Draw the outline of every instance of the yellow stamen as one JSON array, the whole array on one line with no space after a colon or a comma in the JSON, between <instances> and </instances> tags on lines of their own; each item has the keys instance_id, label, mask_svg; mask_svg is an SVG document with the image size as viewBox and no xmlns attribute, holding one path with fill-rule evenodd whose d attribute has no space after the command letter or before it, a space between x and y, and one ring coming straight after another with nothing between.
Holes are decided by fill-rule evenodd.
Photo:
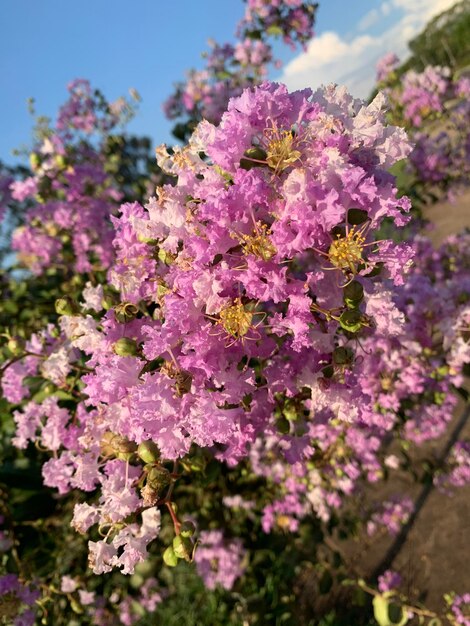
<instances>
[{"instance_id":1,"label":"yellow stamen","mask_svg":"<svg viewBox=\"0 0 470 626\"><path fill-rule=\"evenodd\" d=\"M219 313L220 323L227 333L237 339L244 337L252 327L253 313L244 306L239 298L237 298L233 305L228 306Z\"/></svg>"},{"instance_id":2,"label":"yellow stamen","mask_svg":"<svg viewBox=\"0 0 470 626\"><path fill-rule=\"evenodd\" d=\"M267 133L269 141L266 152L267 156L266 160L268 165L277 172L282 171L297 161L301 156L301 151L294 149L295 143L295 138L290 130L284 130L272 129Z\"/></svg>"},{"instance_id":3,"label":"yellow stamen","mask_svg":"<svg viewBox=\"0 0 470 626\"><path fill-rule=\"evenodd\" d=\"M266 224L258 224L256 229L253 235L241 235L242 242L245 254L251 254L260 258L266 261L270 260L277 252L269 237L270 233Z\"/></svg>"},{"instance_id":4,"label":"yellow stamen","mask_svg":"<svg viewBox=\"0 0 470 626\"><path fill-rule=\"evenodd\" d=\"M336 267L340 269L348 269L355 273L357 272L357 266L363 262L362 253L364 247L365 239L361 230L356 231L354 226L344 237L337 235L338 238L331 245L328 254L330 262Z\"/></svg>"}]
</instances>

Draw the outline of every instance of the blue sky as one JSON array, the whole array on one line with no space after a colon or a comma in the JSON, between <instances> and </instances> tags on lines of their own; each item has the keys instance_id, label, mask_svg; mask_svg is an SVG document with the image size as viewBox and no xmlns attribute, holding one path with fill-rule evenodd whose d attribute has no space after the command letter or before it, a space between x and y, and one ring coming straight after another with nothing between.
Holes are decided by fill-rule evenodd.
<instances>
[{"instance_id":1,"label":"blue sky","mask_svg":"<svg viewBox=\"0 0 470 626\"><path fill-rule=\"evenodd\" d=\"M12 163L11 149L29 143L32 123L25 104L29 97L35 97L37 113L53 117L66 96L66 84L74 78L87 78L112 101L133 87L137 89L143 99L138 115L128 128L134 133L150 135L155 144L167 141L171 143L170 124L163 116L161 104L171 92L173 82L183 78L186 68L203 66L200 55L207 47L206 41L211 37L221 42L232 41L236 23L243 15L244 5L241 0L137 0L132 4L125 0L82 0L75 2L60 0L0 0L0 22L3 26L0 44L0 78L2 86L0 104L0 160ZM285 63L284 70L273 71L272 78L280 78L292 88L317 86L323 82L344 82L358 95L366 96L373 82L373 69L376 59L390 48L404 54L406 40L418 31L428 18L452 4L452 0L320 0L315 39L310 43L306 52L293 52L281 45L276 46L277 56Z\"/></svg>"}]
</instances>

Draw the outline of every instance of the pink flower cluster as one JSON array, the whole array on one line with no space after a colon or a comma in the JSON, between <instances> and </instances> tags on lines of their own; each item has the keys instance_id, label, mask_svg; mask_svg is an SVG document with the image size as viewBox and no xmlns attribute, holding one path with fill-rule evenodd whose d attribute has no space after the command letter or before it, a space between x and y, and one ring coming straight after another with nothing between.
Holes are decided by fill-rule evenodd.
<instances>
[{"instance_id":1,"label":"pink flower cluster","mask_svg":"<svg viewBox=\"0 0 470 626\"><path fill-rule=\"evenodd\" d=\"M462 595L455 595L452 599L450 608L450 612L448 616L452 624L455 624L455 626L470 626L470 593L466 593Z\"/></svg>"},{"instance_id":2,"label":"pink flower cluster","mask_svg":"<svg viewBox=\"0 0 470 626\"><path fill-rule=\"evenodd\" d=\"M186 81L177 84L175 92L164 104L165 113L169 119L186 118L185 123L191 130L198 121L205 119L217 125L231 97L239 96L244 89L259 83L266 78L269 64L273 62L273 50L268 38L281 35L285 42L294 47L296 43L304 44L312 37L316 6L311 0L276 0L272 2L261 0L248 0L246 12L237 29L238 42L234 45L228 44L221 45L211 41L211 51L205 54L206 68L200 71L190 70ZM175 133L179 136L178 132L175 126Z\"/></svg>"},{"instance_id":3,"label":"pink flower cluster","mask_svg":"<svg viewBox=\"0 0 470 626\"><path fill-rule=\"evenodd\" d=\"M278 433L265 428L249 451L253 471L266 479L268 488L264 498L262 525L266 532L277 528L295 531L301 520L313 512L324 521L353 494L364 479L374 482L401 465L399 457L386 455L387 443L393 437L409 446L415 446L443 436L458 404L454 389L462 385L464 364L470 362L469 313L470 274L469 269L469 234L449 238L437 251L429 241L421 237L414 240L415 262L403 285L381 286L380 303L371 296L365 310L367 314L374 315L375 331L373 335L361 338L362 349L354 362L351 354L340 353L341 361L325 371L300 407L305 411L304 418L299 417L299 405L278 403L276 427L287 431L280 443ZM440 487L460 486L468 482L468 446L461 441L451 454L446 467L435 479ZM343 379L343 386L336 386L334 396L332 383ZM409 513L413 507L409 500L402 510ZM396 531L399 526L386 523L390 530Z\"/></svg>"},{"instance_id":4,"label":"pink flower cluster","mask_svg":"<svg viewBox=\"0 0 470 626\"><path fill-rule=\"evenodd\" d=\"M60 336L41 362L42 373L62 391L71 390L69 372L84 367L78 409L72 417L53 394L41 404L30 402L14 415L18 425L17 446L36 439L57 454L44 465L45 483L64 493L71 489L100 490L99 501L76 505L73 526L82 533L95 524L106 530L106 539L90 543L90 557L95 573L107 571L114 565L130 573L158 532L160 482L168 480L168 470L131 462L137 446L149 440L156 444L163 460L175 460L189 453L193 445L212 449L215 456L231 465L256 452L258 443L268 436L289 467L313 456L316 444L328 449L332 436L351 425L351 444L369 452L371 474L380 468L371 451L380 443L364 430L371 400L356 384L362 358L359 340L366 341L378 328L382 336L399 334L402 320L385 286L401 285L410 260L411 248L388 241L374 242L373 236L386 216L399 226L406 223L409 201L397 198L393 179L385 169L410 151L404 132L384 124L381 95L369 107L334 86L312 93L308 90L291 94L282 86L266 83L232 101L218 128L203 121L188 146L169 155L164 148L159 151L160 164L178 178L176 186L164 185L145 208L126 204L115 223L117 259L109 271L109 280L120 292L122 302L96 319L92 314L62 316ZM352 463L340 481L344 493L351 490L358 471ZM285 506L299 514L298 506L287 497ZM86 298L99 308L94 292L87 291Z\"/></svg>"},{"instance_id":5,"label":"pink flower cluster","mask_svg":"<svg viewBox=\"0 0 470 626\"><path fill-rule=\"evenodd\" d=\"M240 539L225 540L222 531L218 530L202 531L200 534L200 543L195 555L195 561L198 573L203 579L205 584L208 589L213 589L218 585L228 590L232 589L235 582L243 573L246 567L243 561L244 552L241 543Z\"/></svg>"},{"instance_id":6,"label":"pink flower cluster","mask_svg":"<svg viewBox=\"0 0 470 626\"><path fill-rule=\"evenodd\" d=\"M393 121L406 126L415 145L414 149L410 156L411 170L420 182L434 185L441 190L447 191L460 186L467 185L470 178L470 98L470 80L464 77L458 78L453 76L449 67L427 66L421 73L409 69L398 81L396 71L398 64L398 58L388 55L377 65L379 86L387 93L390 101Z\"/></svg>"},{"instance_id":7,"label":"pink flower cluster","mask_svg":"<svg viewBox=\"0 0 470 626\"><path fill-rule=\"evenodd\" d=\"M35 622L35 612L33 608L36 600L40 597L40 592L29 586L23 584L15 574L5 574L0 577L0 616L5 620L9 620L4 622L16 626L32 626Z\"/></svg>"},{"instance_id":8,"label":"pink flower cluster","mask_svg":"<svg viewBox=\"0 0 470 626\"><path fill-rule=\"evenodd\" d=\"M370 536L375 534L381 527L385 527L391 535L397 535L403 525L407 523L414 508L413 501L407 497L396 497L385 502L381 505L380 509L373 514L367 525L367 532Z\"/></svg>"},{"instance_id":9,"label":"pink flower cluster","mask_svg":"<svg viewBox=\"0 0 470 626\"><path fill-rule=\"evenodd\" d=\"M123 121L124 110L131 109L125 101L120 110L105 102L98 92L93 92L87 81L77 80L69 85L69 99L61 108L55 129L49 129L41 143L36 146L30 157L33 176L13 182L11 186L13 199L21 202L27 200L32 204L25 214L25 223L14 232L11 245L18 254L19 261L34 273L39 274L52 264L66 272L72 269L79 273L106 268L111 264L113 231L110 222L110 216L117 212L122 195L107 172L103 149L103 136Z\"/></svg>"},{"instance_id":10,"label":"pink flower cluster","mask_svg":"<svg viewBox=\"0 0 470 626\"><path fill-rule=\"evenodd\" d=\"M171 505L179 459L189 459L198 447L232 468L243 460L267 485L261 501L250 505L250 515L259 515L265 533L278 528L295 532L301 519L313 513L325 521L355 490L360 479L376 481L398 463L385 458L383 444L391 434L415 444L442 435L456 403L451 387L462 383L462 368L468 360L468 236L451 238L438 252L423 238L404 245L375 237L385 217L399 227L407 223L408 199L399 198L388 168L411 150L403 130L385 125L381 94L368 106L336 87L290 93L282 86L266 82L232 100L218 127L202 121L186 148L158 149L159 163L177 182L160 187L145 207L127 203L113 220L115 260L108 269L108 283L113 289L113 304L106 303L103 286L87 284L82 303L72 303L57 328L49 327L26 343L24 358L7 363L1 383L8 400L18 403L16 445L23 449L31 440L54 453L42 468L45 484L64 494L78 489L85 497L75 508L72 526L82 534L97 526L103 538L89 543L91 565L95 573L108 572L114 567L131 574L159 533L161 509L169 509L177 535L181 526ZM372 521L395 531L413 507L409 502L392 505ZM180 558L191 559L194 543L186 536L176 545ZM210 579L225 586L227 574Z\"/></svg>"}]
</instances>

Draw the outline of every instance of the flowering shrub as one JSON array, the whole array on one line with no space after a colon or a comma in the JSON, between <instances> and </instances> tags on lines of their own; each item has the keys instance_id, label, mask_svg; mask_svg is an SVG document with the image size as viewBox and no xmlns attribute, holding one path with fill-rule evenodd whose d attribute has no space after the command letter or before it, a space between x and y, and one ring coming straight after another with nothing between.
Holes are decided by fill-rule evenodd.
<instances>
[{"instance_id":1,"label":"flowering shrub","mask_svg":"<svg viewBox=\"0 0 470 626\"><path fill-rule=\"evenodd\" d=\"M401 461L383 456L382 445L391 432L416 444L443 433L455 402L449 386L460 385L468 348L465 337L467 267L466 239L453 239L438 253L421 239L411 245L373 239L385 217L406 225L409 201L398 197L387 168L411 150L402 130L384 125L381 95L368 107L337 88L290 93L282 86L266 83L232 100L218 127L202 121L187 147L169 153L163 147L157 151L161 167L177 181L160 187L144 208L136 203L124 204L114 222L114 259L109 265L107 286L86 284L79 302L66 297L56 302L60 325L35 334L26 342L23 355L5 364L2 381L5 398L17 404L15 446L25 448L30 440L54 455L43 464L44 483L64 495L78 489L84 496L74 507L72 526L79 532L96 534L89 542L89 564L97 575L117 568L130 575L160 532L162 512L167 511L174 531L162 558L167 565L194 560L209 589L218 584L229 589L244 571L242 543L213 528L199 533L177 508L178 484L212 462L222 462L235 473L241 463L262 480L266 490L258 502L246 503L241 495L225 499L228 506L259 517L263 531L298 531L301 520L313 514L326 522L363 479L375 482ZM372 511L368 529L384 524L395 534L414 506L392 500L382 513ZM411 271L410 262L415 254L421 261ZM440 344L435 346L436 325L440 325ZM436 314L429 318L430 301Z\"/></svg>"},{"instance_id":2,"label":"flowering shrub","mask_svg":"<svg viewBox=\"0 0 470 626\"><path fill-rule=\"evenodd\" d=\"M210 615L225 623L299 623L295 594L305 571L321 596L353 582L357 594L371 594L375 620L380 626L439 617L401 594L402 577L387 565L370 585L358 577L335 542L345 528L365 528L365 544L388 532L395 539L416 515L415 502L407 493L392 493L375 504L367 490L405 470L446 492L469 483L468 442L458 436L446 456L432 458L416 469L410 459L419 447L446 436L470 357L470 235L451 236L438 251L421 235L400 243L400 229L410 222L411 201L400 195L389 169L413 153L404 129L386 123L386 99L381 92L368 106L337 86L289 93L284 86L264 81L262 67L272 52L259 31L282 34L288 43L304 42L312 34L313 4L292 0L284 2L249 1L239 32L244 42L233 49L216 47L203 81L208 99L195 95L195 84L184 87L173 106L200 121L186 146L156 149L159 169L156 195L141 203L131 192L146 188L131 158L140 144L118 159L112 148L123 143L109 134L128 109L122 101L110 106L83 81L74 82L56 125L36 146L31 159L33 176L2 186L4 202L27 202L25 225L12 235L19 260L35 276L12 294L30 295L27 286L53 282L34 302L33 320L20 318L2 336L0 367L6 438L1 450L7 461L0 474L7 486L0 494L1 515L0 546L6 571L0 575L0 610L17 625L68 619L97 625L154 623L171 603L176 581L194 570L215 599ZM410 75L392 113L412 131L444 111L441 106L453 84L444 70L427 70L423 76ZM447 618L451 624L466 624L467 595L447 595ZM232 55L253 74L221 78L223 93L212 80ZM28 499L14 481L19 478L48 508L39 521L28 510ZM56 556L38 566L33 543ZM382 80L388 81L395 62L391 57L382 66ZM55 315L40 308L54 293ZM80 534L89 540L86 559ZM352 601L347 595L349 625Z\"/></svg>"},{"instance_id":3,"label":"flowering shrub","mask_svg":"<svg viewBox=\"0 0 470 626\"><path fill-rule=\"evenodd\" d=\"M248 0L244 18L238 24L236 46L229 43L222 45L210 41L211 51L202 55L206 58L205 69L199 71L191 70L185 82L178 83L174 92L164 104L165 115L170 119L183 119L175 127L173 131L176 137L187 139L197 123L204 119L217 124L227 107L230 98L239 96L244 89L259 83L266 79L269 65L274 62L270 38L281 36L285 42L293 47L297 44L304 45L313 35L313 27L317 5L309 0L278 0L267 2L263 0Z\"/></svg>"},{"instance_id":4,"label":"flowering shrub","mask_svg":"<svg viewBox=\"0 0 470 626\"><path fill-rule=\"evenodd\" d=\"M391 119L409 130L411 138L415 145L410 157L410 170L417 182L424 183L426 193L446 193L452 194L460 187L468 185L470 173L468 165L470 161L470 138L469 134L470 110L469 100L470 82L469 78L453 76L450 67L427 66L421 74L411 69L398 78L397 72L399 61L395 55L388 55L377 65L379 86L387 95L391 104Z\"/></svg>"},{"instance_id":5,"label":"flowering shrub","mask_svg":"<svg viewBox=\"0 0 470 626\"><path fill-rule=\"evenodd\" d=\"M364 399L354 382L355 341L387 326L374 313L398 318L388 329L395 334L400 315L386 295L382 306L369 307L377 298L378 277L401 285L411 249L385 241L374 243L372 233L386 215L403 225L409 204L394 195L393 181L382 168L409 151L403 132L382 126L379 100L366 108L339 89L289 94L283 87L267 84L233 101L219 128L202 123L188 147L171 157L163 149L160 154L161 165L178 178L176 186L162 186L145 211L137 205L125 205L116 226L117 263L109 271L109 281L121 294L121 303L102 317L99 328L94 318L59 301L61 335L37 338L45 350L45 361L39 348L23 363L14 363L3 380L8 398L8 388L21 389L10 382L21 367L34 368L57 386L71 390L67 377L84 366L83 353L89 355L80 393L84 400L71 423L53 395L41 403L31 402L15 414L18 447L39 436L41 445L59 453L44 465L45 483L64 493L73 487L92 492L99 484L103 493L98 503L77 505L73 525L82 533L95 524L108 528L107 539L90 544L92 566L97 574L115 565L130 573L146 553L146 544L158 534L155 505L161 501L172 511L172 503L161 495L176 477L162 463L186 456L194 445L213 449L215 457L232 465L247 456L258 435L270 433L291 464L312 455L312 439L335 403L338 423L354 423ZM142 513L142 525L122 525L129 515ZM315 405L319 423L305 421ZM375 130L364 137L365 120ZM145 465L130 463L136 452ZM230 137L231 154L221 149ZM198 155L203 151L213 160L205 162ZM150 440L156 452L145 447ZM90 300L82 306L90 311Z\"/></svg>"},{"instance_id":6,"label":"flowering shrub","mask_svg":"<svg viewBox=\"0 0 470 626\"><path fill-rule=\"evenodd\" d=\"M46 267L63 265L80 273L108 267L111 261L111 244L113 235L109 218L112 213L117 211L122 195L105 171L105 161L101 145L95 146L87 138L94 134L101 135L110 131L121 121L122 113L130 107L124 100L108 106L91 88L87 81L79 80L69 84L70 97L60 110L54 131L46 132L44 139L31 154L30 160L33 176L14 182L11 186L13 199L20 201L30 198L37 201L27 212L24 226L16 230L13 236L12 246L18 253L20 261L34 273L40 274Z\"/></svg>"}]
</instances>

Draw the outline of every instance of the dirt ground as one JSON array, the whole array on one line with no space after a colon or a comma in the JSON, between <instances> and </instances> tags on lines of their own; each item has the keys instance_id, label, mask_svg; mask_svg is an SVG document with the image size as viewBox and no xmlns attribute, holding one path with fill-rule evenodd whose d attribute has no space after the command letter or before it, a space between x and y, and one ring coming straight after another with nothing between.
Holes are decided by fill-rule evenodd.
<instances>
[{"instance_id":1,"label":"dirt ground","mask_svg":"<svg viewBox=\"0 0 470 626\"><path fill-rule=\"evenodd\" d=\"M395 495L412 497L417 509L416 516L400 535L392 538L387 533L372 540L365 535L347 542L342 548L358 574L368 579L372 579L385 570L390 568L400 573L403 580L403 590L411 600L425 603L428 608L438 611L444 607L442 595L452 590L458 593L468 592L470 585L470 486L455 490L447 495L428 484L418 484L412 480L408 472L395 472L393 481L366 487L366 501L378 503ZM418 449L413 464L418 470L425 459L435 460L443 457L452 440L470 438L470 407L461 400L446 436Z\"/></svg>"},{"instance_id":2,"label":"dirt ground","mask_svg":"<svg viewBox=\"0 0 470 626\"><path fill-rule=\"evenodd\" d=\"M454 203L445 202L432 205L425 209L424 215L430 222L430 228L426 229L426 233L436 246L448 235L457 233L466 228L470 228L470 191L457 197Z\"/></svg>"}]
</instances>

